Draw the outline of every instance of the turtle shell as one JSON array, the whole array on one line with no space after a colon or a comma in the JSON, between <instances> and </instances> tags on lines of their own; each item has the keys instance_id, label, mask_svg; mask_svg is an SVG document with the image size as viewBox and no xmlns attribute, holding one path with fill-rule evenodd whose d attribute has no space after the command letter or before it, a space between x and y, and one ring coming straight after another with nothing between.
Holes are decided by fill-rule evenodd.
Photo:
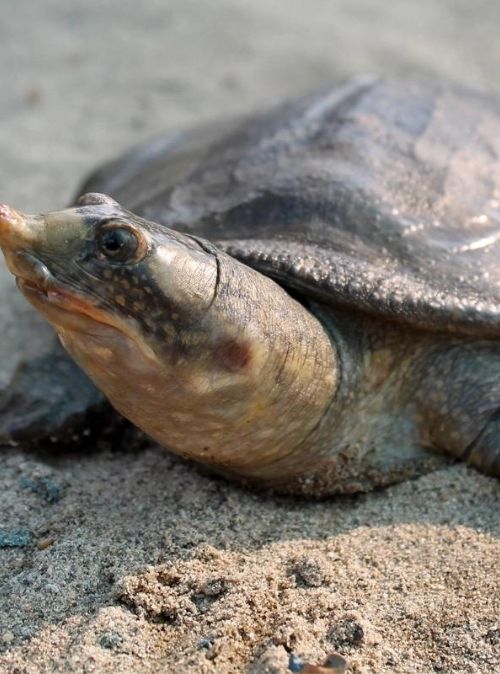
<instances>
[{"instance_id":1,"label":"turtle shell","mask_svg":"<svg viewBox=\"0 0 500 674\"><path fill-rule=\"evenodd\" d=\"M80 190L107 192L131 211L175 229L211 240L225 251L285 285L324 302L339 304L430 329L488 336L500 335L500 102L478 91L435 82L359 78L340 87L284 104L266 113L153 140L95 172Z\"/></svg>"}]
</instances>

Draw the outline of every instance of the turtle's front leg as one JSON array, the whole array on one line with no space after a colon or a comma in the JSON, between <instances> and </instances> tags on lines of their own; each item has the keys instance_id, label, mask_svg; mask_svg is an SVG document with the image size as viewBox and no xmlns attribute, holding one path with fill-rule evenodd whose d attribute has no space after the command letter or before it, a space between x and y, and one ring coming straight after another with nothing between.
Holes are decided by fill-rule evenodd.
<instances>
[{"instance_id":1,"label":"turtle's front leg","mask_svg":"<svg viewBox=\"0 0 500 674\"><path fill-rule=\"evenodd\" d=\"M0 443L21 442L40 443L47 441L67 443L85 439L90 433L91 426L115 414L102 394L67 354L56 341L53 350L46 354L20 364L9 385L0 395Z\"/></svg>"},{"instance_id":2,"label":"turtle's front leg","mask_svg":"<svg viewBox=\"0 0 500 674\"><path fill-rule=\"evenodd\" d=\"M500 477L500 345L496 342L458 343L442 346L428 354L421 370L427 374L417 392L416 401L423 437L426 444L442 449L464 460L486 474Z\"/></svg>"}]
</instances>

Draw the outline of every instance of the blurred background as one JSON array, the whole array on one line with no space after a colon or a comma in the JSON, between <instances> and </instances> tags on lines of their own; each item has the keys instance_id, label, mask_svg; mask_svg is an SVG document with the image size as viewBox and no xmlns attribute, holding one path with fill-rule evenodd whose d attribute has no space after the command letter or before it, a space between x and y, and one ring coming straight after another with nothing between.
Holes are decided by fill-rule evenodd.
<instances>
[{"instance_id":1,"label":"blurred background","mask_svg":"<svg viewBox=\"0 0 500 674\"><path fill-rule=\"evenodd\" d=\"M361 72L404 75L417 73L477 84L490 89L498 88L500 4L495 0L311 0L144 0L140 2L129 0L20 0L2 4L0 79L0 199L26 210L57 209L66 203L81 176L96 163L157 132L272 104L278 99L307 91Z\"/></svg>"}]
</instances>

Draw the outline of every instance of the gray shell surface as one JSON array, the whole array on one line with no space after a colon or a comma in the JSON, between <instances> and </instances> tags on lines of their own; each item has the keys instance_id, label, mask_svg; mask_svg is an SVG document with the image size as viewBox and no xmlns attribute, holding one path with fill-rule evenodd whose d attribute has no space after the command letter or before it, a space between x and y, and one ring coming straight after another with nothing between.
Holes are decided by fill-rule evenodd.
<instances>
[{"instance_id":1,"label":"gray shell surface","mask_svg":"<svg viewBox=\"0 0 500 674\"><path fill-rule=\"evenodd\" d=\"M234 256L287 285L323 301L344 305L430 329L494 336L500 334L500 103L496 99L476 91L435 82L358 78L341 87L285 104L266 113L151 141L96 172L80 190L107 192L131 211L175 229L209 239Z\"/></svg>"}]
</instances>

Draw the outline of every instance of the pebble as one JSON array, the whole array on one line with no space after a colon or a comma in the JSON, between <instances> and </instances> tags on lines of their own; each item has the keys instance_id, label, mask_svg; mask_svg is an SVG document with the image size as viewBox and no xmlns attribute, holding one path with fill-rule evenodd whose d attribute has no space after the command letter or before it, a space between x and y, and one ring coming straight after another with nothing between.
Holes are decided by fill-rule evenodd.
<instances>
[{"instance_id":1,"label":"pebble","mask_svg":"<svg viewBox=\"0 0 500 674\"><path fill-rule=\"evenodd\" d=\"M37 548L41 550L47 549L48 548L52 546L55 540L53 537L44 537L46 538L42 538L37 541Z\"/></svg>"},{"instance_id":2,"label":"pebble","mask_svg":"<svg viewBox=\"0 0 500 674\"><path fill-rule=\"evenodd\" d=\"M297 673L298 672L302 672L304 668L304 664L301 658L295 653L291 653L289 657L288 668L291 672Z\"/></svg>"},{"instance_id":3,"label":"pebble","mask_svg":"<svg viewBox=\"0 0 500 674\"><path fill-rule=\"evenodd\" d=\"M7 631L2 634L2 639L5 644L10 644L14 639L15 637L12 631Z\"/></svg>"},{"instance_id":4,"label":"pebble","mask_svg":"<svg viewBox=\"0 0 500 674\"><path fill-rule=\"evenodd\" d=\"M123 636L116 632L106 632L101 635L99 641L99 645L103 648L111 650L115 648L123 642Z\"/></svg>"},{"instance_id":5,"label":"pebble","mask_svg":"<svg viewBox=\"0 0 500 674\"><path fill-rule=\"evenodd\" d=\"M33 533L30 529L26 528L11 529L11 530L0 528L0 548L28 547L28 546L32 545L33 539Z\"/></svg>"},{"instance_id":6,"label":"pebble","mask_svg":"<svg viewBox=\"0 0 500 674\"><path fill-rule=\"evenodd\" d=\"M209 636L200 639L197 644L197 648L200 649L208 649L212 647L214 643L215 640L213 636Z\"/></svg>"},{"instance_id":7,"label":"pebble","mask_svg":"<svg viewBox=\"0 0 500 674\"><path fill-rule=\"evenodd\" d=\"M22 477L19 482L21 487L28 490L42 497L46 502L51 504L56 503L61 499L62 495L60 486L49 477L37 478L34 479L26 477Z\"/></svg>"}]
</instances>

